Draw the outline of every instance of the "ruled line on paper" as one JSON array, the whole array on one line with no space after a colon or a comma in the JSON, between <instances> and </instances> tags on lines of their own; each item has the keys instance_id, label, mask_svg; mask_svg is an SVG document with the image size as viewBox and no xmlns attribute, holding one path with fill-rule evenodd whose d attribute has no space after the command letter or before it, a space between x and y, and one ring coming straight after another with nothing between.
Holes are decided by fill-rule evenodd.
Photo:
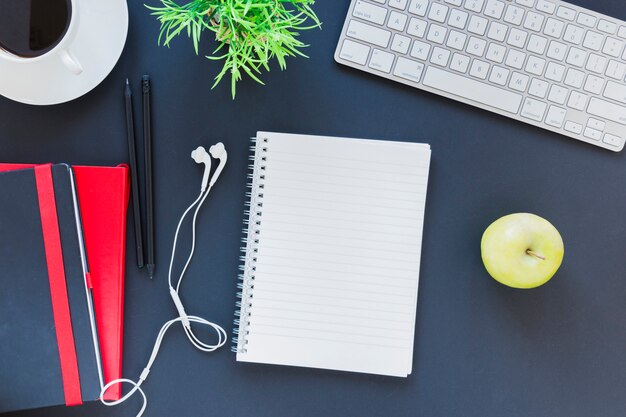
<instances>
[{"instance_id":1,"label":"ruled line on paper","mask_svg":"<svg viewBox=\"0 0 626 417\"><path fill-rule=\"evenodd\" d=\"M348 290L334 286L326 286L307 284L303 284L299 281L297 284L298 287L308 287L313 288L333 290L342 291L349 291L353 293L361 293L382 295L386 295L400 297L413 298L413 294L402 294L388 293L380 291L368 291L355 289L351 288ZM264 278L264 283L277 284L284 284L286 281L278 281ZM410 287L395 287L398 288L404 288L414 290L414 288ZM387 287L387 284L381 284L381 286ZM366 284L369 285L375 286L375 284ZM337 282L335 281L329 280L332 282ZM274 272L272 275L276 275Z\"/></svg>"},{"instance_id":2,"label":"ruled line on paper","mask_svg":"<svg viewBox=\"0 0 626 417\"><path fill-rule=\"evenodd\" d=\"M360 310L376 312L394 314L407 315L412 314L408 312L401 312L390 310L369 308L361 307L357 307L351 306L349 307L344 304L319 303L305 302L301 300L292 301L279 299L268 297L262 297L256 296L254 300L272 301L286 303L296 303L300 305L308 305L322 307L344 308L348 308L352 310Z\"/></svg>"},{"instance_id":3,"label":"ruled line on paper","mask_svg":"<svg viewBox=\"0 0 626 417\"><path fill-rule=\"evenodd\" d=\"M399 190L391 189L387 187L376 187L370 184L371 185L350 185L349 188L355 188L366 189L374 192L382 190L393 192L404 193L409 193L414 194L425 195L425 192L420 190ZM337 182L328 182L316 181L308 179L299 179L295 182L302 184L316 184L325 186L332 185L337 185ZM294 180L285 178L280 178L279 180L289 182Z\"/></svg>"},{"instance_id":4,"label":"ruled line on paper","mask_svg":"<svg viewBox=\"0 0 626 417\"><path fill-rule=\"evenodd\" d=\"M264 307L260 310L267 311L265 310L276 311L282 311L286 313L295 314L299 313L308 314L314 313L322 316L335 317L338 315L329 313L322 311L316 311L314 312L306 310L290 309L274 307ZM341 317L344 318L351 318L366 319L372 321L380 321L398 323L412 323L412 320L399 320L395 318L391 319L382 318L380 315L372 317L373 316L356 315L342 314ZM253 314L257 314L256 312Z\"/></svg>"},{"instance_id":5,"label":"ruled line on paper","mask_svg":"<svg viewBox=\"0 0 626 417\"><path fill-rule=\"evenodd\" d=\"M280 334L276 333L266 332L261 332L255 331L254 333L259 335L272 336L283 337L291 339L292 338L314 340L336 343L337 344L352 344L362 346L370 346L388 348L405 350L409 347L405 346L399 346L387 344L373 343L367 343L351 341L348 340L344 341L339 341L335 339L331 338L326 338L299 336L291 334L287 335Z\"/></svg>"},{"instance_id":6,"label":"ruled line on paper","mask_svg":"<svg viewBox=\"0 0 626 417\"><path fill-rule=\"evenodd\" d=\"M337 324L337 321L312 320L308 319L287 317L278 316L274 316L262 314L255 313L255 319L258 318L277 319L286 321L303 322L312 322L320 324L328 324L330 325ZM379 326L363 325L359 324L358 327L361 328L367 328L371 329L384 330L389 329L389 326ZM395 324L410 324L410 321L399 322L395 320L382 320L391 322ZM367 319L370 321L377 320L375 319ZM402 329L393 329L397 331ZM342 316L343 318L347 316ZM356 318L361 318L360 316Z\"/></svg>"},{"instance_id":7,"label":"ruled line on paper","mask_svg":"<svg viewBox=\"0 0 626 417\"><path fill-rule=\"evenodd\" d=\"M332 174L327 174L322 171L316 171L318 172L310 171L295 170L281 169L273 167L271 169L267 168L268 176L274 172L280 172L292 174L301 174L313 176L317 177L320 176L335 178L340 178L353 179L360 180L366 182L374 181L378 182L382 182L386 184L399 184L416 186L423 186L423 184L417 183L410 181L390 181L382 179L375 179L369 178L365 179L361 177L355 176Z\"/></svg>"},{"instance_id":8,"label":"ruled line on paper","mask_svg":"<svg viewBox=\"0 0 626 417\"><path fill-rule=\"evenodd\" d=\"M379 164L388 166L390 163L385 161L375 160L368 160L358 159L352 158L340 157L333 155L312 155L308 154L291 152L279 151L272 149L272 154L285 155L289 155L306 158L311 157L316 157L327 160L328 159L340 160L349 161L361 162L369 164ZM427 167L423 165L404 164L396 163L390 164L392 165L401 166L420 169L424 169Z\"/></svg>"},{"instance_id":9,"label":"ruled line on paper","mask_svg":"<svg viewBox=\"0 0 626 417\"><path fill-rule=\"evenodd\" d=\"M370 161L354 161L357 162L363 162L368 165L366 168L368 172L384 174L392 174L396 175L399 174L412 177L423 178L422 174L414 174L415 167L411 166L412 170L407 172L407 170L399 171L392 171L375 169L370 166L372 162ZM300 161L296 164L303 165L312 166L318 168L322 168L345 169L349 170L356 169L353 167L343 166L339 166L331 164L327 164L316 162L304 162ZM289 164L294 164L293 160L276 158L275 155L280 153L274 152L272 156L272 163L277 162ZM386 167L390 167L390 164L383 163ZM323 161L326 161L326 158L319 158Z\"/></svg>"},{"instance_id":10,"label":"ruled line on paper","mask_svg":"<svg viewBox=\"0 0 626 417\"><path fill-rule=\"evenodd\" d=\"M375 268L392 270L399 271L408 272L412 272L416 269L399 268L391 267L381 267L369 265L363 265L369 268ZM331 262L329 261L324 264L339 265L354 265L354 263L344 262ZM310 261L310 258L290 257L291 260ZM264 258L281 259L281 257L279 256L264 254Z\"/></svg>"},{"instance_id":11,"label":"ruled line on paper","mask_svg":"<svg viewBox=\"0 0 626 417\"><path fill-rule=\"evenodd\" d=\"M280 273L272 271L267 274L273 276L283 276L296 279L314 279L317 281L327 281L331 282L352 283L361 283L365 285L380 286L386 287L403 289L415 291L416 287L412 286L393 285L387 282L382 283L381 281L375 282L359 280L347 280L329 279L317 277L305 276L291 274L285 273ZM385 276L386 280L387 279L414 280L411 278L396 278ZM283 281L273 281L269 279L266 279L266 282L285 282ZM360 276L365 275L363 274L359 274ZM382 296L386 293L381 293ZM330 290L333 287L329 287Z\"/></svg>"},{"instance_id":12,"label":"ruled line on paper","mask_svg":"<svg viewBox=\"0 0 626 417\"><path fill-rule=\"evenodd\" d=\"M393 277L388 275L382 274L363 273L359 273L358 276L369 276L382 278L389 279L395 279L409 281L415 281L415 277ZM326 272L342 274L346 271L333 270L316 268L309 268L305 266L303 267L298 267L298 269L309 270L314 271L318 271L322 273ZM279 266L289 268L294 268L290 266L285 266L281 264L275 263L274 264L263 261L263 263L258 265L259 267L264 266ZM357 280L350 282L359 282Z\"/></svg>"}]
</instances>

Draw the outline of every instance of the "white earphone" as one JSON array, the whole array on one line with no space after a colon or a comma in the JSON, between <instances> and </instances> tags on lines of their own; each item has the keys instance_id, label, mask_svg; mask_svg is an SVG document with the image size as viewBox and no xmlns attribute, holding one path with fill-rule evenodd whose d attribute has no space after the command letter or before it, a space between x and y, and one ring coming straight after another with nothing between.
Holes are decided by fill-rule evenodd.
<instances>
[{"instance_id":1,"label":"white earphone","mask_svg":"<svg viewBox=\"0 0 626 417\"><path fill-rule=\"evenodd\" d=\"M204 147L200 146L193 151L192 150L191 156L194 161L199 164L203 163L206 165L203 176L202 180L201 191L205 191L208 184L211 167L211 156L207 152ZM214 145L210 148L212 148L217 145ZM222 146L223 149L223 143Z\"/></svg>"},{"instance_id":2,"label":"white earphone","mask_svg":"<svg viewBox=\"0 0 626 417\"><path fill-rule=\"evenodd\" d=\"M219 164L215 172L212 177L210 182L210 186L214 185L222 171L227 161L227 153L223 144L220 142L210 147L209 151L212 157L220 160Z\"/></svg>"},{"instance_id":3,"label":"white earphone","mask_svg":"<svg viewBox=\"0 0 626 417\"><path fill-rule=\"evenodd\" d=\"M187 315L179 295L180 285L195 251L196 229L196 222L198 213L213 186L219 177L227 161L227 153L224 146L221 142L210 147L209 153L201 146L192 151L191 157L197 164L206 164L201 185L201 192L194 202L186 209L180 219L175 233L169 269L168 278L169 291L178 313L177 317L166 322L160 330L147 365L141 373L137 382L123 378L111 381L102 388L100 395L100 401L107 406L115 406L127 400L138 390L143 398L143 404L136 417L141 417L147 406L147 398L141 386L147 377L159 351L160 346L166 332L174 323L181 322L188 338L195 347L204 352L212 352L223 346L227 340L227 334L221 326L200 317ZM172 271L179 232L182 224L187 215L195 207L192 222L192 244L190 253L179 277L175 289L172 285ZM216 333L218 339L216 344L209 344L201 341L192 330L191 323L195 323L207 325ZM122 383L132 384L133 388L119 400L109 401L104 399L105 393L111 386ZM211 157L220 160L219 164L209 182L211 167Z\"/></svg>"}]
</instances>

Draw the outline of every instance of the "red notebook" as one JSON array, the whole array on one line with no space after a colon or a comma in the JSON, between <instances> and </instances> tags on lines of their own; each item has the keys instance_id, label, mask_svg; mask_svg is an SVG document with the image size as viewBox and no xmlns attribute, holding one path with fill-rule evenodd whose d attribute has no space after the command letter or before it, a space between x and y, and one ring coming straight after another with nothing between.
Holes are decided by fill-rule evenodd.
<instances>
[{"instance_id":1,"label":"red notebook","mask_svg":"<svg viewBox=\"0 0 626 417\"><path fill-rule=\"evenodd\" d=\"M126 216L129 193L128 170L127 166L107 167L73 166L79 202L85 243L93 289L95 309L105 383L122 377L122 368L125 254L126 244ZM104 397L108 400L115 400L121 398L121 387L118 383L110 388ZM5 171L33 167L32 164L0 164L0 171Z\"/></svg>"}]
</instances>

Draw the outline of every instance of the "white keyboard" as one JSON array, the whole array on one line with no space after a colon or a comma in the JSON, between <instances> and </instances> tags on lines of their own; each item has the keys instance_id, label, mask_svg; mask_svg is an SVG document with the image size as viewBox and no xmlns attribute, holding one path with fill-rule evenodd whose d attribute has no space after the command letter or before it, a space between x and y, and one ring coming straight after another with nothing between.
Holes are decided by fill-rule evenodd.
<instances>
[{"instance_id":1,"label":"white keyboard","mask_svg":"<svg viewBox=\"0 0 626 417\"><path fill-rule=\"evenodd\" d=\"M623 149L626 137L626 22L557 0L352 0L335 55L337 62L475 106L616 152Z\"/></svg>"}]
</instances>

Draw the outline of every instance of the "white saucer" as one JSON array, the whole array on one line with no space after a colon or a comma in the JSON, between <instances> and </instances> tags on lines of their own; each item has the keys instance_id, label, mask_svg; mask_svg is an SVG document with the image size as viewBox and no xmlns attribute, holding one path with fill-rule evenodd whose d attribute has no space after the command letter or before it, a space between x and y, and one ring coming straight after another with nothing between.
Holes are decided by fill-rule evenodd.
<instances>
[{"instance_id":1,"label":"white saucer","mask_svg":"<svg viewBox=\"0 0 626 417\"><path fill-rule=\"evenodd\" d=\"M79 10L79 23L75 38L72 44L72 51L83 67L83 72L78 76L67 70L57 55L49 54L33 62L24 61L17 62L0 58L0 95L18 102L35 105L49 105L63 103L80 97L93 89L102 82L115 66L122 53L128 32L128 10L126 0L82 0Z\"/></svg>"}]
</instances>

